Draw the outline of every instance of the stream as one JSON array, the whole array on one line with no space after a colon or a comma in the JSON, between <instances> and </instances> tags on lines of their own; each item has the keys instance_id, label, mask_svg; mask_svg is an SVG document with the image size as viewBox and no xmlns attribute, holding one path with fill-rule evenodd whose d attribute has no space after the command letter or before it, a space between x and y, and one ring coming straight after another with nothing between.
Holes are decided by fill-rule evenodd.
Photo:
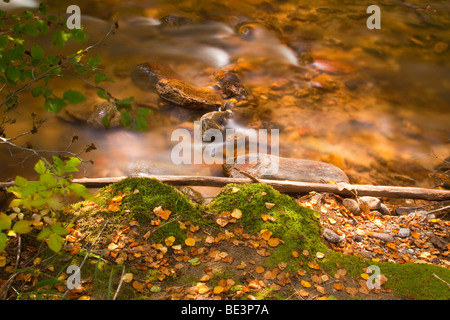
<instances>
[{"instance_id":1,"label":"stream","mask_svg":"<svg viewBox=\"0 0 450 320\"><path fill-rule=\"evenodd\" d=\"M187 82L200 87L208 86L215 71L233 67L249 94L249 103L234 107L230 127L237 129L279 129L279 156L323 161L337 166L347 173L352 183L436 187L436 181L429 177L450 153L450 3L446 1L387 1L377 2L381 11L381 29L368 29L366 8L374 2L366 1L259 0L229 1L154 1L146 0L124 1L61 1L51 0L46 2L50 11L64 13L69 3L81 7L83 29L90 36L89 45L103 38L114 21L118 21L119 29L91 52L103 58L101 67L115 82L104 84L105 89L120 98L133 97L135 106L150 108L152 112L148 119L148 131L136 132L120 128L95 128L82 121L73 121L64 116L45 113L41 101L26 94L21 97L20 106L15 113L17 123L7 128L7 135L11 137L30 129L32 112L47 120L37 134L21 138L20 142L30 142L36 149L65 150L74 135L78 137L70 149L76 153L92 142L97 149L81 156L94 163L84 165L78 177L105 177L159 174L222 176L221 164L174 165L171 160L171 151L176 143L171 140L172 131L182 128L190 130L205 111L185 109L162 100L155 91L141 89L132 81L130 74L137 65L148 62L165 63ZM33 166L35 158L24 159L18 154L0 145L0 181L12 180L17 175L34 178ZM97 90L76 79L51 82L56 93L72 88L81 91L88 99L83 104L69 107L71 113L87 114L102 100L95 95ZM80 49L79 45L70 42L65 50Z\"/></svg>"}]
</instances>

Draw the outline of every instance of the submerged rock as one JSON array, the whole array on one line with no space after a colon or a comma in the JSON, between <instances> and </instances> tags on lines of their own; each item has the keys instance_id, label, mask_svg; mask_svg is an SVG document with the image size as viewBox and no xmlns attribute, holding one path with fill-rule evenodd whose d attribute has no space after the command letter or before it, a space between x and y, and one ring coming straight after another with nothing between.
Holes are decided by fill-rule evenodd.
<instances>
[{"instance_id":1,"label":"submerged rock","mask_svg":"<svg viewBox=\"0 0 450 320\"><path fill-rule=\"evenodd\" d=\"M222 100L216 91L210 88L197 87L184 81L176 79L161 79L156 86L157 92L159 93L160 97L168 101L191 109L214 110L218 110L222 105Z\"/></svg>"},{"instance_id":2,"label":"submerged rock","mask_svg":"<svg viewBox=\"0 0 450 320\"><path fill-rule=\"evenodd\" d=\"M142 63L135 67L131 73L131 78L134 84L143 90L155 90L157 84L160 80L165 79L180 79L179 75L174 72L169 66L162 63Z\"/></svg>"},{"instance_id":3,"label":"submerged rock","mask_svg":"<svg viewBox=\"0 0 450 320\"><path fill-rule=\"evenodd\" d=\"M227 72L216 72L216 78L218 82L218 86L219 86L223 94L224 99L231 99L233 98L239 101L247 100L248 96L247 92L244 86L241 82L239 78L235 73L227 71Z\"/></svg>"},{"instance_id":4,"label":"submerged rock","mask_svg":"<svg viewBox=\"0 0 450 320\"><path fill-rule=\"evenodd\" d=\"M223 172L225 176L236 178L240 178L245 177L238 170L246 172L256 178L279 180L285 180L307 182L314 182L318 183L331 181L349 183L348 177L342 170L335 166L327 163L317 161L300 159L277 157L272 155L263 154L259 155L252 155L238 156L235 160L233 164L223 164Z\"/></svg>"},{"instance_id":5,"label":"submerged rock","mask_svg":"<svg viewBox=\"0 0 450 320\"><path fill-rule=\"evenodd\" d=\"M205 136L205 132L210 129L215 129L224 132L228 120L232 113L230 110L226 110L228 111L214 111L207 113L202 116L200 120L201 122L202 138L206 137Z\"/></svg>"},{"instance_id":6,"label":"submerged rock","mask_svg":"<svg viewBox=\"0 0 450 320\"><path fill-rule=\"evenodd\" d=\"M87 123L92 126L98 128L104 128L105 126L102 119L106 116L108 120L109 127L117 127L120 125L120 121L121 115L116 106L113 102L106 102L96 105L93 112L87 120Z\"/></svg>"}]
</instances>

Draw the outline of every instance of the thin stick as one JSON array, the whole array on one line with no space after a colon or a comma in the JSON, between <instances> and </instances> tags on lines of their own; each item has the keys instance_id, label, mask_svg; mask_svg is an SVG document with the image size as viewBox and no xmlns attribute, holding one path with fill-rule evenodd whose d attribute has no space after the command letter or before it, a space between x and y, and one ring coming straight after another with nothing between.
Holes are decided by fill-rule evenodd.
<instances>
[{"instance_id":1,"label":"thin stick","mask_svg":"<svg viewBox=\"0 0 450 320\"><path fill-rule=\"evenodd\" d=\"M113 300L117 300L116 299L121 288L123 282L123 278L125 270L125 266L123 266L122 274L121 275L119 284L116 290L115 294L113 298Z\"/></svg>"}]
</instances>

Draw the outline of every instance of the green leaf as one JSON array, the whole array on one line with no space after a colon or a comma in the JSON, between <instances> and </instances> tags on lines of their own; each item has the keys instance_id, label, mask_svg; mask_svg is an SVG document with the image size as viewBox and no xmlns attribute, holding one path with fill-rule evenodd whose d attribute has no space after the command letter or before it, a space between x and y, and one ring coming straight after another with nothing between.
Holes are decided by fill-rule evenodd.
<instances>
[{"instance_id":1,"label":"green leaf","mask_svg":"<svg viewBox=\"0 0 450 320\"><path fill-rule=\"evenodd\" d=\"M99 89L97 92L97 96L101 98L109 101L110 99L108 95L105 90Z\"/></svg>"},{"instance_id":2,"label":"green leaf","mask_svg":"<svg viewBox=\"0 0 450 320\"><path fill-rule=\"evenodd\" d=\"M3 230L9 230L11 227L11 223L12 223L10 218L4 213L0 213L0 231Z\"/></svg>"},{"instance_id":3,"label":"green leaf","mask_svg":"<svg viewBox=\"0 0 450 320\"><path fill-rule=\"evenodd\" d=\"M37 173L41 175L46 173L49 170L46 167L44 162L42 161L44 160L40 160L35 164L34 169Z\"/></svg>"},{"instance_id":4,"label":"green leaf","mask_svg":"<svg viewBox=\"0 0 450 320\"><path fill-rule=\"evenodd\" d=\"M61 236L63 236L69 233L68 230L67 230L62 226L60 222L57 222L53 224L51 228L52 228L53 232Z\"/></svg>"},{"instance_id":5,"label":"green leaf","mask_svg":"<svg viewBox=\"0 0 450 320\"><path fill-rule=\"evenodd\" d=\"M8 45L9 41L8 37L4 35L0 35L0 49L2 49L6 47Z\"/></svg>"},{"instance_id":6,"label":"green leaf","mask_svg":"<svg viewBox=\"0 0 450 320\"><path fill-rule=\"evenodd\" d=\"M82 160L76 157L70 157L69 160L66 161L65 165L67 166L76 167L81 164Z\"/></svg>"},{"instance_id":7,"label":"green leaf","mask_svg":"<svg viewBox=\"0 0 450 320\"><path fill-rule=\"evenodd\" d=\"M64 100L64 99L57 97L53 98L49 98L44 102L44 106L46 109L46 110L51 112L58 113L63 107L67 106L67 104Z\"/></svg>"},{"instance_id":8,"label":"green leaf","mask_svg":"<svg viewBox=\"0 0 450 320\"><path fill-rule=\"evenodd\" d=\"M121 114L120 124L124 127L129 129L132 120L132 116L129 112L123 111Z\"/></svg>"},{"instance_id":9,"label":"green leaf","mask_svg":"<svg viewBox=\"0 0 450 320\"><path fill-rule=\"evenodd\" d=\"M42 59L43 58L45 54L44 50L41 46L36 44L37 45L32 46L30 50L32 58L38 60Z\"/></svg>"},{"instance_id":10,"label":"green leaf","mask_svg":"<svg viewBox=\"0 0 450 320\"><path fill-rule=\"evenodd\" d=\"M18 187L24 187L28 184L28 180L27 179L20 176L16 176L15 181L15 185Z\"/></svg>"},{"instance_id":11,"label":"green leaf","mask_svg":"<svg viewBox=\"0 0 450 320\"><path fill-rule=\"evenodd\" d=\"M145 131L148 127L147 121L146 121L145 117L141 116L139 116L135 118L134 125L134 129L139 132L141 131Z\"/></svg>"},{"instance_id":12,"label":"green leaf","mask_svg":"<svg viewBox=\"0 0 450 320\"><path fill-rule=\"evenodd\" d=\"M155 285L151 287L150 291L154 293L157 293L161 291L161 287Z\"/></svg>"},{"instance_id":13,"label":"green leaf","mask_svg":"<svg viewBox=\"0 0 450 320\"><path fill-rule=\"evenodd\" d=\"M88 65L92 68L96 68L100 65L102 61L100 57L97 55L94 57L90 57L88 60Z\"/></svg>"},{"instance_id":14,"label":"green leaf","mask_svg":"<svg viewBox=\"0 0 450 320\"><path fill-rule=\"evenodd\" d=\"M0 232L0 252L3 251L6 246L8 239L7 240L7 235L4 233Z\"/></svg>"},{"instance_id":15,"label":"green leaf","mask_svg":"<svg viewBox=\"0 0 450 320\"><path fill-rule=\"evenodd\" d=\"M63 96L64 100L65 100L72 104L78 104L84 102L86 99L86 97L81 93L75 90L68 90L64 92Z\"/></svg>"},{"instance_id":16,"label":"green leaf","mask_svg":"<svg viewBox=\"0 0 450 320\"><path fill-rule=\"evenodd\" d=\"M40 288L46 286L52 286L56 284L63 283L64 283L64 281L55 279L45 279L40 281L35 284L34 288ZM40 290L39 292L41 292Z\"/></svg>"},{"instance_id":17,"label":"green leaf","mask_svg":"<svg viewBox=\"0 0 450 320\"><path fill-rule=\"evenodd\" d=\"M20 78L21 74L20 70L15 67L16 66L10 65L6 68L5 74L8 80L14 83Z\"/></svg>"},{"instance_id":18,"label":"green leaf","mask_svg":"<svg viewBox=\"0 0 450 320\"><path fill-rule=\"evenodd\" d=\"M33 23L27 23L26 25L25 23L24 29L27 34L33 37L35 37L39 35L39 31L37 25Z\"/></svg>"},{"instance_id":19,"label":"green leaf","mask_svg":"<svg viewBox=\"0 0 450 320\"><path fill-rule=\"evenodd\" d=\"M64 46L71 36L71 34L61 30L57 30L53 35L52 37L52 41L55 46L59 49L60 49Z\"/></svg>"},{"instance_id":20,"label":"green leaf","mask_svg":"<svg viewBox=\"0 0 450 320\"><path fill-rule=\"evenodd\" d=\"M27 220L20 220L15 223L12 229L13 230L17 233L20 234L24 234L28 233L33 229L32 224L32 222Z\"/></svg>"},{"instance_id":21,"label":"green leaf","mask_svg":"<svg viewBox=\"0 0 450 320\"><path fill-rule=\"evenodd\" d=\"M71 183L68 187L69 190L73 191L76 195L85 198L83 199L88 199L92 197L88 190L84 185L77 183Z\"/></svg>"},{"instance_id":22,"label":"green leaf","mask_svg":"<svg viewBox=\"0 0 450 320\"><path fill-rule=\"evenodd\" d=\"M32 89L31 93L33 97L37 97L41 95L45 90L45 88L40 86L38 86Z\"/></svg>"},{"instance_id":23,"label":"green leaf","mask_svg":"<svg viewBox=\"0 0 450 320\"><path fill-rule=\"evenodd\" d=\"M47 6L43 3L41 2L38 9L40 14L43 15L47 15Z\"/></svg>"},{"instance_id":24,"label":"green leaf","mask_svg":"<svg viewBox=\"0 0 450 320\"><path fill-rule=\"evenodd\" d=\"M49 237L53 232L51 228L47 227L46 227L40 232L39 233L36 238L39 241L41 241Z\"/></svg>"},{"instance_id":25,"label":"green leaf","mask_svg":"<svg viewBox=\"0 0 450 320\"><path fill-rule=\"evenodd\" d=\"M87 34L84 31L80 29L75 28L71 30L71 35L73 40L77 42L86 42L88 38Z\"/></svg>"},{"instance_id":26,"label":"green leaf","mask_svg":"<svg viewBox=\"0 0 450 320\"><path fill-rule=\"evenodd\" d=\"M55 252L59 252L63 246L64 240L61 236L55 233L51 233L49 237L48 245L51 250Z\"/></svg>"},{"instance_id":27,"label":"green leaf","mask_svg":"<svg viewBox=\"0 0 450 320\"><path fill-rule=\"evenodd\" d=\"M134 97L131 97L123 99L114 101L119 109L131 109L131 105L134 100Z\"/></svg>"},{"instance_id":28,"label":"green leaf","mask_svg":"<svg viewBox=\"0 0 450 320\"><path fill-rule=\"evenodd\" d=\"M96 84L98 84L103 81L107 78L105 74L103 72L99 72L94 75L94 80Z\"/></svg>"}]
</instances>

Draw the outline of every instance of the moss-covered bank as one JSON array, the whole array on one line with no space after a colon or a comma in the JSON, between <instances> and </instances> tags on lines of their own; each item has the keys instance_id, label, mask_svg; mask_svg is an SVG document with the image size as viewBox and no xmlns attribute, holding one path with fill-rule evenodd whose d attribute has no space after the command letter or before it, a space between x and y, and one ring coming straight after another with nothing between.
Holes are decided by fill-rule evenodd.
<instances>
[{"instance_id":1,"label":"moss-covered bank","mask_svg":"<svg viewBox=\"0 0 450 320\"><path fill-rule=\"evenodd\" d=\"M176 189L152 179L142 178L129 178L99 190L92 202L83 202L73 205L73 213L77 218L77 227L85 229L81 231L96 235L101 225L93 221L99 215L112 221L109 228L102 235L108 238L121 224L126 225L133 220L138 221L141 228L150 228L151 221L158 218L152 210L158 206L171 211L171 220L165 221L153 232L150 239L155 243L162 243L168 236L174 236L179 244L185 245L186 231L181 230L178 222L189 221L199 226L212 229L221 229L215 222L222 212L231 212L236 209L242 210L242 216L234 226L241 226L250 234L257 235L262 230L272 231L272 237L280 238L281 244L275 247L268 247L270 254L264 262L267 267L274 267L280 262L287 262L287 270L296 271L302 264L307 271L314 272L305 266L314 259L316 252L325 253L324 259L317 260L321 269L333 275L337 268L337 263L348 270L349 275L358 278L367 266L375 264L379 266L382 274L386 275L388 279L387 285L391 288L393 293L405 298L418 299L450 299L449 287L446 283L450 282L450 270L432 265L412 264L377 263L354 256L347 256L334 251L326 245L321 236L322 229L317 214L313 211L299 206L294 199L287 195L280 193L269 186L262 184L228 185L208 205L197 205ZM108 209L109 203L118 195L121 199L116 213ZM292 257L292 252L301 252L307 249L310 254L308 258L300 254L298 258ZM198 247L204 244L199 240ZM204 232L203 241L208 233Z\"/></svg>"}]
</instances>

